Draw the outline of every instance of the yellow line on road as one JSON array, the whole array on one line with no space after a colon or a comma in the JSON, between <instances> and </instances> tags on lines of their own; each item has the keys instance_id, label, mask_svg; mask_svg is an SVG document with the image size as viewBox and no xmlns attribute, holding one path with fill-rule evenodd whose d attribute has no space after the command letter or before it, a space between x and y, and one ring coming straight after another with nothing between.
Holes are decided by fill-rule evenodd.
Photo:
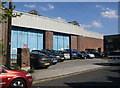
<instances>
[{"instance_id":1,"label":"yellow line on road","mask_svg":"<svg viewBox=\"0 0 120 88\"><path fill-rule=\"evenodd\" d=\"M37 81L33 81L33 84L40 83L40 82L44 82L53 80L67 77L77 75L88 72L93 71L100 69L106 68L111 66L103 66L105 67L101 67L87 70L79 72L77 72L73 73L60 76L48 78L42 79Z\"/></svg>"}]
</instances>

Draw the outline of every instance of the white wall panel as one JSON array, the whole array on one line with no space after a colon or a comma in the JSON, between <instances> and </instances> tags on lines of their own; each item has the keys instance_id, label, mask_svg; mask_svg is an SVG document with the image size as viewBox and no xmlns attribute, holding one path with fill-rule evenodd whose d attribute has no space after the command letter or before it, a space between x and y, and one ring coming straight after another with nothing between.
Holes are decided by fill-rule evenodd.
<instances>
[{"instance_id":1,"label":"white wall panel","mask_svg":"<svg viewBox=\"0 0 120 88\"><path fill-rule=\"evenodd\" d=\"M14 26L18 26L37 29L44 30L46 30L51 31L64 33L78 35L82 35L87 37L91 37L101 39L103 39L103 34L98 33L85 30L83 30L85 29L81 27L76 25L68 24L70 23L61 22L48 18L40 16L31 15L31 14L24 13L21 17L17 17L12 19L12 25Z\"/></svg>"}]
</instances>

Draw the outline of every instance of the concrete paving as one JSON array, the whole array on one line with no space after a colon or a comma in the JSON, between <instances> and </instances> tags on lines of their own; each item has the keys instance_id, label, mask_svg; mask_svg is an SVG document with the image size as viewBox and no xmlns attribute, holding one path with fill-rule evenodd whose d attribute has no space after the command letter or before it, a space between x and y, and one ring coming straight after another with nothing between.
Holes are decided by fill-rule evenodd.
<instances>
[{"instance_id":1,"label":"concrete paving","mask_svg":"<svg viewBox=\"0 0 120 88\"><path fill-rule=\"evenodd\" d=\"M33 79L34 81L43 79L48 78L54 77L58 76L65 75L77 72L79 72L83 71L97 68L102 67L104 67L106 65L107 61L106 59L90 59L82 60L78 59L76 60L71 60L65 61L61 63L59 63L50 67L47 69L43 69L35 70L33 74L32 72Z\"/></svg>"}]
</instances>

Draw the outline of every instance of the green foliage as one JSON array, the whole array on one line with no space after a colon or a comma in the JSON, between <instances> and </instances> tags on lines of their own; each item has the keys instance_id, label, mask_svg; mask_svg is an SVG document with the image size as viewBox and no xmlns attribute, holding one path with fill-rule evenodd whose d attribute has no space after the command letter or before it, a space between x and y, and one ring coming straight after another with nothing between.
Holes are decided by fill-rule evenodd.
<instances>
[{"instance_id":1,"label":"green foliage","mask_svg":"<svg viewBox=\"0 0 120 88\"><path fill-rule=\"evenodd\" d=\"M9 17L15 17L23 15L21 14L23 13L17 13L13 14L13 11L16 7L16 5L12 6L12 9L10 9L4 5L8 2L7 1L7 0L6 1L6 2L1 2L0 5L0 10L1 8L4 12L5 13L0 13L0 22L1 22ZM0 0L0 1L1 1L2 0Z\"/></svg>"},{"instance_id":2,"label":"green foliage","mask_svg":"<svg viewBox=\"0 0 120 88\"><path fill-rule=\"evenodd\" d=\"M2 54L2 41L0 39L0 54Z\"/></svg>"},{"instance_id":3,"label":"green foliage","mask_svg":"<svg viewBox=\"0 0 120 88\"><path fill-rule=\"evenodd\" d=\"M32 73L33 73L35 69L33 68L35 67L31 67L29 71L27 72Z\"/></svg>"},{"instance_id":4,"label":"green foliage","mask_svg":"<svg viewBox=\"0 0 120 88\"><path fill-rule=\"evenodd\" d=\"M14 66L10 66L17 69L21 69L19 65L15 64Z\"/></svg>"}]
</instances>

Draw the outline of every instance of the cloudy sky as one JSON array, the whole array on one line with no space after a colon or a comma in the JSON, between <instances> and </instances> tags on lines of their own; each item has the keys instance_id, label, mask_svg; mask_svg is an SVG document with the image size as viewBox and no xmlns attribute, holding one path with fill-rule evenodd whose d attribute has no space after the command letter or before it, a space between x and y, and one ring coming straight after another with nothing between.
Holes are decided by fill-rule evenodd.
<instances>
[{"instance_id":1,"label":"cloudy sky","mask_svg":"<svg viewBox=\"0 0 120 88\"><path fill-rule=\"evenodd\" d=\"M12 4L16 5L16 10L18 10L26 12L30 11L34 9L38 11L42 16L47 17L58 20L59 21L65 22L76 21L83 27L88 30L95 31L95 32L104 33L105 35L110 34L114 34L118 33L118 3L116 2L15 2Z\"/></svg>"}]
</instances>

